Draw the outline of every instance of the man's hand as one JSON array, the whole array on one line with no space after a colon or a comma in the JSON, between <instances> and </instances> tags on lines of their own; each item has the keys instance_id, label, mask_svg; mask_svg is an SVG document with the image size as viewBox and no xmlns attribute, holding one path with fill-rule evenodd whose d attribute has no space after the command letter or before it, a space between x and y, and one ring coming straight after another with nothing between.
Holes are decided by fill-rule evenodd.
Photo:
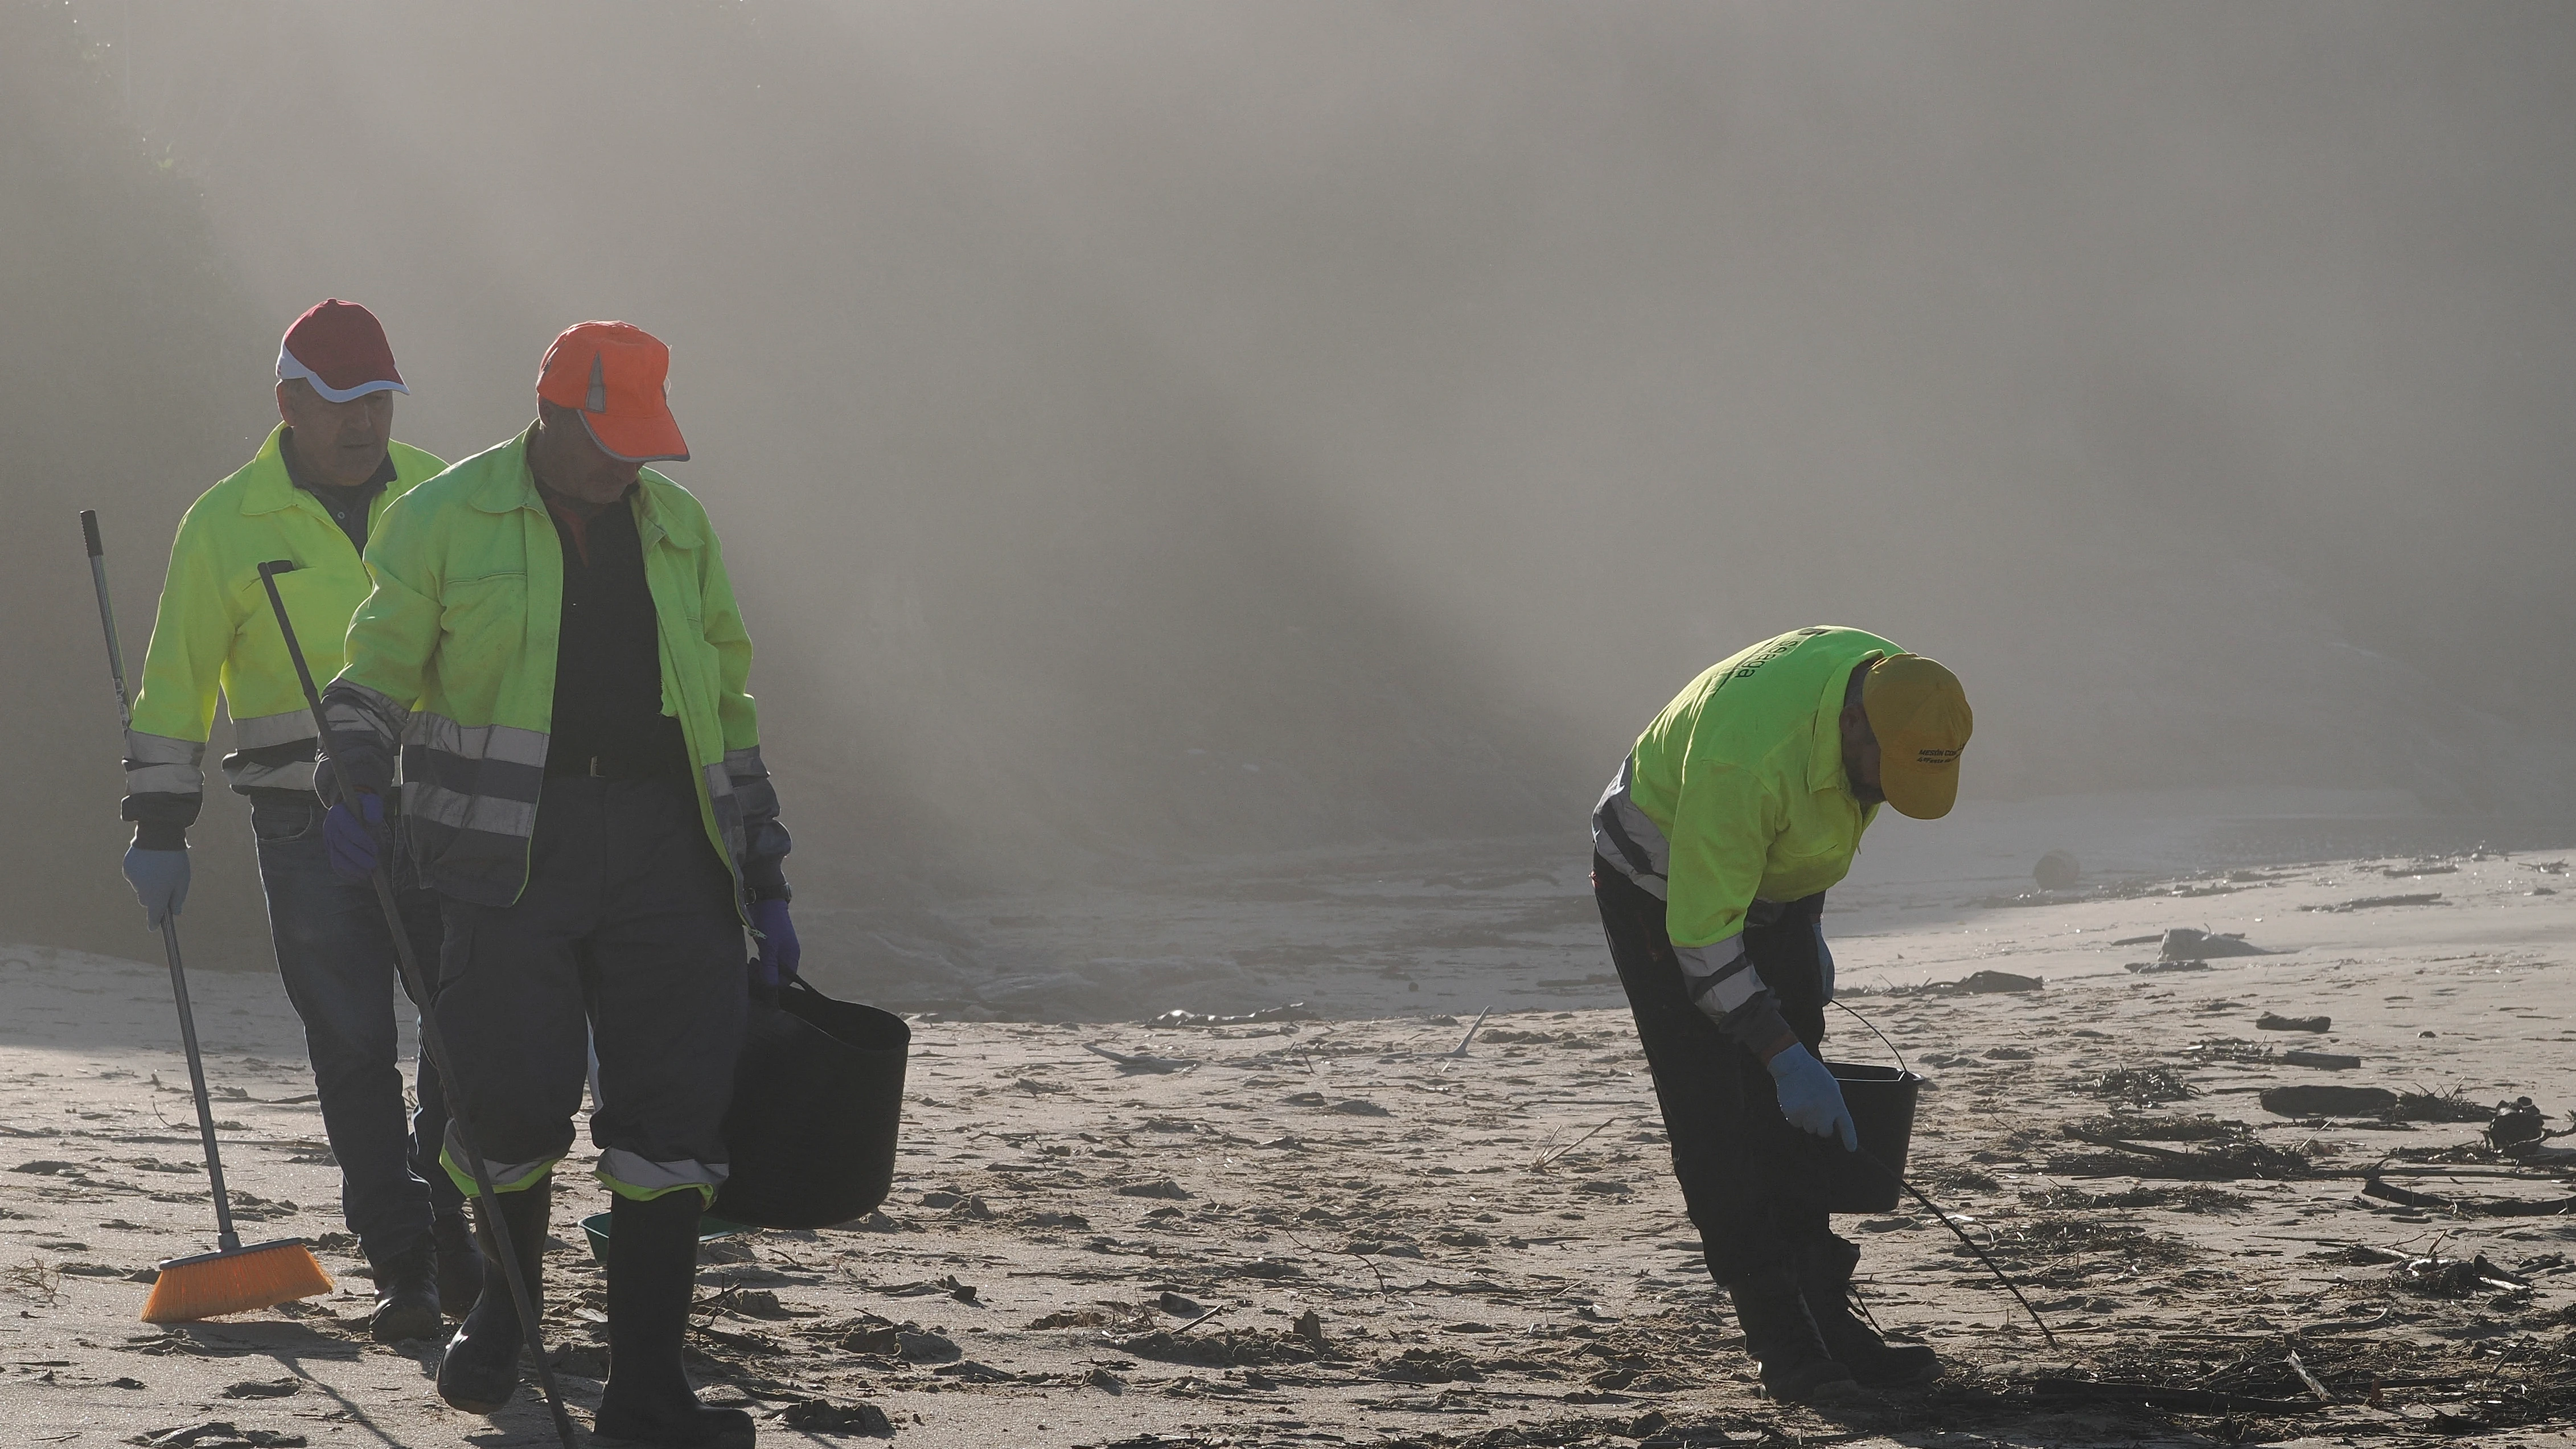
<instances>
[{"instance_id":1,"label":"man's hand","mask_svg":"<svg viewBox=\"0 0 2576 1449\"><path fill-rule=\"evenodd\" d=\"M801 948L793 926L788 901L774 898L755 901L750 904L749 916L757 941L757 958L750 964L754 990L773 997L785 979L796 976L801 959Z\"/></svg>"},{"instance_id":2,"label":"man's hand","mask_svg":"<svg viewBox=\"0 0 2576 1449\"><path fill-rule=\"evenodd\" d=\"M353 810L347 802L332 804L326 813L323 830L330 865L336 875L352 884L370 880L382 859L387 838L382 798L375 794L360 792L356 797L359 809Z\"/></svg>"},{"instance_id":3,"label":"man's hand","mask_svg":"<svg viewBox=\"0 0 2576 1449\"><path fill-rule=\"evenodd\" d=\"M166 917L179 914L189 889L191 870L187 849L159 850L131 847L124 856L123 871L146 912L148 929L160 929Z\"/></svg>"},{"instance_id":4,"label":"man's hand","mask_svg":"<svg viewBox=\"0 0 2576 1449\"><path fill-rule=\"evenodd\" d=\"M1846 1151L1857 1150L1856 1127L1838 1085L1828 1069L1801 1044L1792 1044L1770 1058L1767 1066L1777 1085L1777 1097L1784 1117L1795 1127L1817 1136L1839 1136Z\"/></svg>"},{"instance_id":5,"label":"man's hand","mask_svg":"<svg viewBox=\"0 0 2576 1449\"><path fill-rule=\"evenodd\" d=\"M354 732L340 732L322 742L324 762L317 767L316 790L326 804L346 803L352 796L393 797L396 787L389 765L371 740Z\"/></svg>"}]
</instances>

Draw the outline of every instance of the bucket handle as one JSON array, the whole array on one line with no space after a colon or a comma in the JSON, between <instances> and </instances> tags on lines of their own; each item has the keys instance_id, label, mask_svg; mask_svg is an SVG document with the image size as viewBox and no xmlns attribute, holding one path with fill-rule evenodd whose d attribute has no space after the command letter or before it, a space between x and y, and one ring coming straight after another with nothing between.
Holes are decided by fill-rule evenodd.
<instances>
[{"instance_id":1,"label":"bucket handle","mask_svg":"<svg viewBox=\"0 0 2576 1449\"><path fill-rule=\"evenodd\" d=\"M1900 1072L1906 1075L1913 1075L1899 1048L1864 1015L1839 1000L1835 1000L1831 1004L1841 1009L1868 1029L1895 1055Z\"/></svg>"}]
</instances>

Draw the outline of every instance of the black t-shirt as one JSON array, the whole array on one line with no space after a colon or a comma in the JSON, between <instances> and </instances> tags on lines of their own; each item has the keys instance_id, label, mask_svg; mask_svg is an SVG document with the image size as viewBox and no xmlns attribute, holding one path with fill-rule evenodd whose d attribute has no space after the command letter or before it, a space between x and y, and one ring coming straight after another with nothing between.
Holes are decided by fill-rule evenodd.
<instances>
[{"instance_id":1,"label":"black t-shirt","mask_svg":"<svg viewBox=\"0 0 2576 1449\"><path fill-rule=\"evenodd\" d=\"M642 546L630 501L621 500L584 521L549 505L562 551L564 582L548 766L549 774L686 775L690 769L684 733L677 717L664 714L658 619L645 574Z\"/></svg>"},{"instance_id":2,"label":"black t-shirt","mask_svg":"<svg viewBox=\"0 0 2576 1449\"><path fill-rule=\"evenodd\" d=\"M292 448L292 428L284 429L280 441L280 457L294 486L316 496L362 554L368 538L369 517L374 500L398 477L389 452L369 478L354 486L318 484L302 475L296 465Z\"/></svg>"}]
</instances>

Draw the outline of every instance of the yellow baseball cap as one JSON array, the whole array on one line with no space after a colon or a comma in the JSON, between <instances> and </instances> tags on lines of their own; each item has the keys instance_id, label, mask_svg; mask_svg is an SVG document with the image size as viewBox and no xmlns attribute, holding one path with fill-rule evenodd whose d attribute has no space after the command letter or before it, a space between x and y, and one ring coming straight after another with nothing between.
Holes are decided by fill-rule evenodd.
<instances>
[{"instance_id":1,"label":"yellow baseball cap","mask_svg":"<svg viewBox=\"0 0 2576 1449\"><path fill-rule=\"evenodd\" d=\"M1948 668L1926 657L1900 653L1879 660L1864 677L1862 703L1881 750L1881 788L1889 804L1902 814L1916 819L1936 819L1948 814L1956 799L1960 756L1974 725L1961 682Z\"/></svg>"}]
</instances>

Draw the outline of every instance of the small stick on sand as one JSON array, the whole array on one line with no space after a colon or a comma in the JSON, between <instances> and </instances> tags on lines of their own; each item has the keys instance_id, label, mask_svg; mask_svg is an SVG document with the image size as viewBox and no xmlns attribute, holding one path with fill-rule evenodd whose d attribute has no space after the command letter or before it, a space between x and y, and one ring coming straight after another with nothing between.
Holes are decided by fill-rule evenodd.
<instances>
[{"instance_id":1,"label":"small stick on sand","mask_svg":"<svg viewBox=\"0 0 2576 1449\"><path fill-rule=\"evenodd\" d=\"M1551 1144L1541 1150L1531 1168L1532 1172L1543 1172L1571 1153L1600 1132L1620 1119L1614 1115L1573 1141L1560 1146Z\"/></svg>"},{"instance_id":2,"label":"small stick on sand","mask_svg":"<svg viewBox=\"0 0 2576 1449\"><path fill-rule=\"evenodd\" d=\"M1349 1254L1360 1259L1370 1270L1378 1283L1382 1299L1391 1300L1391 1291L1384 1274L1373 1259L1355 1249L1345 1249Z\"/></svg>"},{"instance_id":3,"label":"small stick on sand","mask_svg":"<svg viewBox=\"0 0 2576 1449\"><path fill-rule=\"evenodd\" d=\"M1477 1017L1468 1029L1458 1046L1444 1055L1454 1058L1462 1058L1466 1055L1468 1047L1490 1013L1490 1007L1480 1011Z\"/></svg>"},{"instance_id":4,"label":"small stick on sand","mask_svg":"<svg viewBox=\"0 0 2576 1449\"><path fill-rule=\"evenodd\" d=\"M2306 1387L2323 1403L2333 1403L2332 1397L2303 1363L2295 1349L2286 1354L2287 1365Z\"/></svg>"}]
</instances>

